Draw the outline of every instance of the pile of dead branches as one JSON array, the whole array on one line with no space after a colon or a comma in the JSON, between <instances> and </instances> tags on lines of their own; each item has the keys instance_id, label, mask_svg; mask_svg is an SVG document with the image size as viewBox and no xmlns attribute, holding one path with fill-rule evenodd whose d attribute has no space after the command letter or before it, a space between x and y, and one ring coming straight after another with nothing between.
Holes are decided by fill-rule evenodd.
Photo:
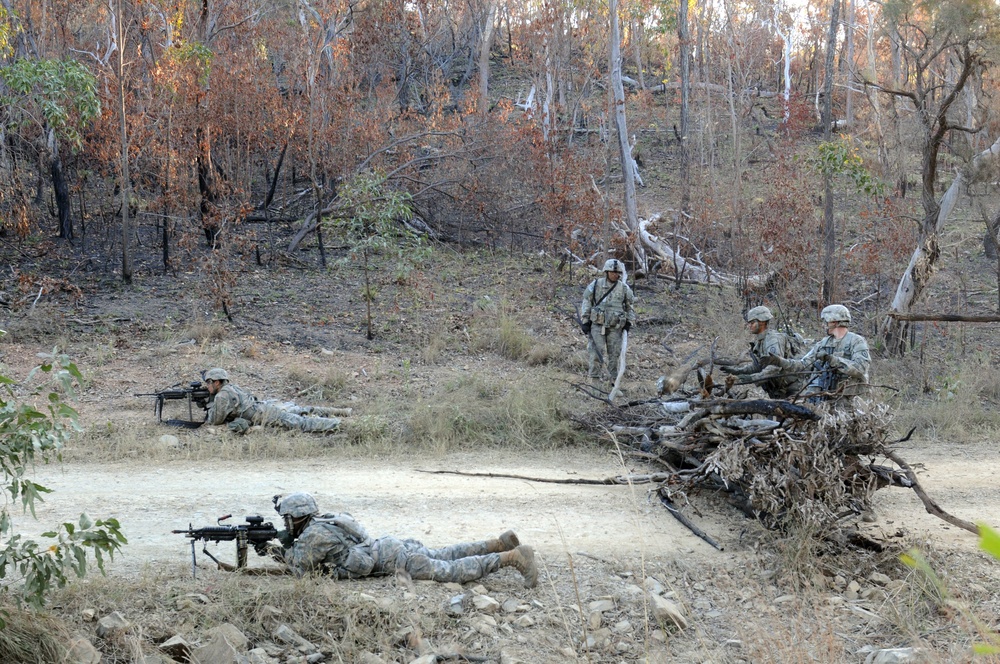
<instances>
[{"instance_id":1,"label":"pile of dead branches","mask_svg":"<svg viewBox=\"0 0 1000 664\"><path fill-rule=\"evenodd\" d=\"M692 530L714 544L685 517L678 506L686 505L694 494L707 491L724 491L732 504L769 527L806 526L821 532L835 529L842 520L870 511L875 491L890 485L915 489L929 512L976 533L975 527L942 511L921 489L911 469L892 448L894 443L903 442L892 434L892 419L887 405L863 400L803 403L763 399L676 399L672 400L633 403L592 413L586 425L611 437L627 456L648 461L660 469L647 477L658 484L657 493L668 509Z\"/></svg>"}]
</instances>

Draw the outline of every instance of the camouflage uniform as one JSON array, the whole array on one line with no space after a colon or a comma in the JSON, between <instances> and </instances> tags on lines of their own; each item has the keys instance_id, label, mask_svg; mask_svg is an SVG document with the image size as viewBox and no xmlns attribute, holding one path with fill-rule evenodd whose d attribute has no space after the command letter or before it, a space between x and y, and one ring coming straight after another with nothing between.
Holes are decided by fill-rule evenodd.
<instances>
[{"instance_id":1,"label":"camouflage uniform","mask_svg":"<svg viewBox=\"0 0 1000 664\"><path fill-rule=\"evenodd\" d=\"M245 431L251 424L260 425L276 426L308 432L328 432L337 430L340 423L339 418L316 416L331 410L318 407L299 407L287 404L278 404L272 401L260 402L251 393L228 382L223 385L210 403L206 420L209 424L218 425L229 423L234 431Z\"/></svg>"},{"instance_id":2,"label":"camouflage uniform","mask_svg":"<svg viewBox=\"0 0 1000 664\"><path fill-rule=\"evenodd\" d=\"M592 381L607 379L614 381L617 376L622 345L623 331L635 322L634 295L631 289L626 283L620 267L620 262L613 259L605 263L605 276L594 280L587 287L584 292L581 307L581 320L588 337L589 366L588 375ZM606 274L609 271L619 272L621 276L614 282L608 281ZM613 262L618 269L607 269ZM605 364L608 374L604 375Z\"/></svg>"},{"instance_id":3,"label":"camouflage uniform","mask_svg":"<svg viewBox=\"0 0 1000 664\"><path fill-rule=\"evenodd\" d=\"M812 372L803 394L808 395L820 392L839 391L842 396L855 396L862 393L869 380L869 372L871 360L868 344L864 337L849 331L840 341L830 334L819 341L800 360L793 360L793 369ZM816 358L825 354L829 356L829 360L821 361ZM834 383L831 388L830 382Z\"/></svg>"},{"instance_id":4,"label":"camouflage uniform","mask_svg":"<svg viewBox=\"0 0 1000 664\"><path fill-rule=\"evenodd\" d=\"M766 365L761 361L773 355L783 358L792 358L792 346L786 334L768 329L762 333L754 335L754 340L750 345L751 363L727 368L726 373L741 376L759 385L773 399L783 399L798 393L804 381L793 375L786 375L779 365Z\"/></svg>"},{"instance_id":5,"label":"camouflage uniform","mask_svg":"<svg viewBox=\"0 0 1000 664\"><path fill-rule=\"evenodd\" d=\"M323 572L342 579L389 575L401 569L406 571L412 579L462 583L479 579L501 567L500 553L490 553L486 542L465 543L439 549L430 549L414 539L401 540L393 537L370 538L364 528L348 514L326 514L321 516L314 516L301 534L285 552L284 561L297 576L312 572Z\"/></svg>"}]
</instances>

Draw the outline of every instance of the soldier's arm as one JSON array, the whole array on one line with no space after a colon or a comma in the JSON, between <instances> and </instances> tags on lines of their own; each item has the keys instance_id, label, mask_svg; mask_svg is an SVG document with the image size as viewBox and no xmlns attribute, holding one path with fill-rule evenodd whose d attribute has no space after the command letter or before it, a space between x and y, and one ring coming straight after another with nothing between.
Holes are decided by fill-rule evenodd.
<instances>
[{"instance_id":1,"label":"soldier's arm","mask_svg":"<svg viewBox=\"0 0 1000 664\"><path fill-rule=\"evenodd\" d=\"M623 303L623 309L625 310L628 322L635 324L636 316L634 305L635 298L632 289L627 285L625 285L625 295Z\"/></svg>"},{"instance_id":2,"label":"soldier's arm","mask_svg":"<svg viewBox=\"0 0 1000 664\"><path fill-rule=\"evenodd\" d=\"M585 323L589 321L592 308L591 302L592 302L594 290L596 285L596 280L590 282L584 292L581 304L581 322Z\"/></svg>"},{"instance_id":3,"label":"soldier's arm","mask_svg":"<svg viewBox=\"0 0 1000 664\"><path fill-rule=\"evenodd\" d=\"M323 571L324 563L333 567L339 566L348 556L348 545L332 528L308 527L285 554L285 562L291 572L297 576L302 576L313 571Z\"/></svg>"},{"instance_id":4,"label":"soldier's arm","mask_svg":"<svg viewBox=\"0 0 1000 664\"><path fill-rule=\"evenodd\" d=\"M843 357L831 357L831 366L834 366L838 372L852 379L867 382L871 360L869 348L866 341L859 335L850 349L852 356L850 360Z\"/></svg>"},{"instance_id":5,"label":"soldier's arm","mask_svg":"<svg viewBox=\"0 0 1000 664\"><path fill-rule=\"evenodd\" d=\"M219 425L224 424L233 412L235 404L232 395L224 390L218 393L213 400L207 412L206 422L211 425Z\"/></svg>"}]
</instances>

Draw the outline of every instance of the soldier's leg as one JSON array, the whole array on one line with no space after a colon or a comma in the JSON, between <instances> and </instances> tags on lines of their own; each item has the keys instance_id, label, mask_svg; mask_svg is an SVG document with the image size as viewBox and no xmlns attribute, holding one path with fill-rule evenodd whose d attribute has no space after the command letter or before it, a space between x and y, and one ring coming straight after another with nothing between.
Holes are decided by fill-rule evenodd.
<instances>
[{"instance_id":1,"label":"soldier's leg","mask_svg":"<svg viewBox=\"0 0 1000 664\"><path fill-rule=\"evenodd\" d=\"M441 582L463 583L480 579L490 573L497 571L501 566L501 554L497 553L470 556L456 559L446 560L437 559L415 550L408 549L405 562L403 566L413 580L431 580Z\"/></svg>"},{"instance_id":2,"label":"soldier's leg","mask_svg":"<svg viewBox=\"0 0 1000 664\"><path fill-rule=\"evenodd\" d=\"M327 418L333 418L352 415L353 408L326 407L320 406L298 406L297 405L286 408L287 412L297 415Z\"/></svg>"},{"instance_id":3,"label":"soldier's leg","mask_svg":"<svg viewBox=\"0 0 1000 664\"><path fill-rule=\"evenodd\" d=\"M501 534L498 538L484 541L457 544L441 548L432 549L415 540L404 540L409 551L422 554L433 559L450 561L472 556L479 556L491 553L499 553L511 550L520 545L519 538L511 529Z\"/></svg>"},{"instance_id":4,"label":"soldier's leg","mask_svg":"<svg viewBox=\"0 0 1000 664\"><path fill-rule=\"evenodd\" d=\"M589 363L588 377L594 381L600 380L603 374L604 366L606 359L606 344L604 335L601 332L601 327L595 324L591 330L588 343Z\"/></svg>"},{"instance_id":5,"label":"soldier's leg","mask_svg":"<svg viewBox=\"0 0 1000 664\"><path fill-rule=\"evenodd\" d=\"M339 428L340 420L336 418L313 417L297 415L287 411L281 411L277 416L274 424L291 429L297 429L304 432L330 432L335 431Z\"/></svg>"},{"instance_id":6,"label":"soldier's leg","mask_svg":"<svg viewBox=\"0 0 1000 664\"><path fill-rule=\"evenodd\" d=\"M606 346L608 355L607 359L607 363L609 379L612 383L617 378L620 356L622 345L622 330L617 328L607 330L606 339Z\"/></svg>"}]
</instances>

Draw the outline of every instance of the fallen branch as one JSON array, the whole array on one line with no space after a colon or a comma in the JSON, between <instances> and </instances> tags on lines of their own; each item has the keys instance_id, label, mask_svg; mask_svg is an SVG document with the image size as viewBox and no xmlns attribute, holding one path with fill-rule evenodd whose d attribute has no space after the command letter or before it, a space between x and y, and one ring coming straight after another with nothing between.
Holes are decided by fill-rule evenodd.
<instances>
[{"instance_id":1,"label":"fallen branch","mask_svg":"<svg viewBox=\"0 0 1000 664\"><path fill-rule=\"evenodd\" d=\"M989 323L1000 322L1000 315L973 315L943 314L925 313L927 314L890 312L889 316L901 321L925 321L948 322Z\"/></svg>"},{"instance_id":2,"label":"fallen branch","mask_svg":"<svg viewBox=\"0 0 1000 664\"><path fill-rule=\"evenodd\" d=\"M662 486L658 492L659 499L665 507L679 522L690 530L694 534L718 550L723 552L724 548L720 545L712 538L682 514L673 502L664 492L664 488Z\"/></svg>"},{"instance_id":3,"label":"fallen branch","mask_svg":"<svg viewBox=\"0 0 1000 664\"><path fill-rule=\"evenodd\" d=\"M926 492L920 484L913 470L896 452L887 450L884 454L903 470L906 476L912 484L912 488L924 505L927 512L951 524L978 535L979 531L978 527L974 524L954 516L942 509Z\"/></svg>"},{"instance_id":4,"label":"fallen branch","mask_svg":"<svg viewBox=\"0 0 1000 664\"><path fill-rule=\"evenodd\" d=\"M667 481L673 473L661 473L641 475L623 475L610 477L602 479L561 479L532 477L514 474L492 473L482 473L442 470L423 470L419 469L415 472L431 474L444 474L471 477L477 477L511 479L517 479L534 482L542 483L576 485L625 485L644 484Z\"/></svg>"}]
</instances>

